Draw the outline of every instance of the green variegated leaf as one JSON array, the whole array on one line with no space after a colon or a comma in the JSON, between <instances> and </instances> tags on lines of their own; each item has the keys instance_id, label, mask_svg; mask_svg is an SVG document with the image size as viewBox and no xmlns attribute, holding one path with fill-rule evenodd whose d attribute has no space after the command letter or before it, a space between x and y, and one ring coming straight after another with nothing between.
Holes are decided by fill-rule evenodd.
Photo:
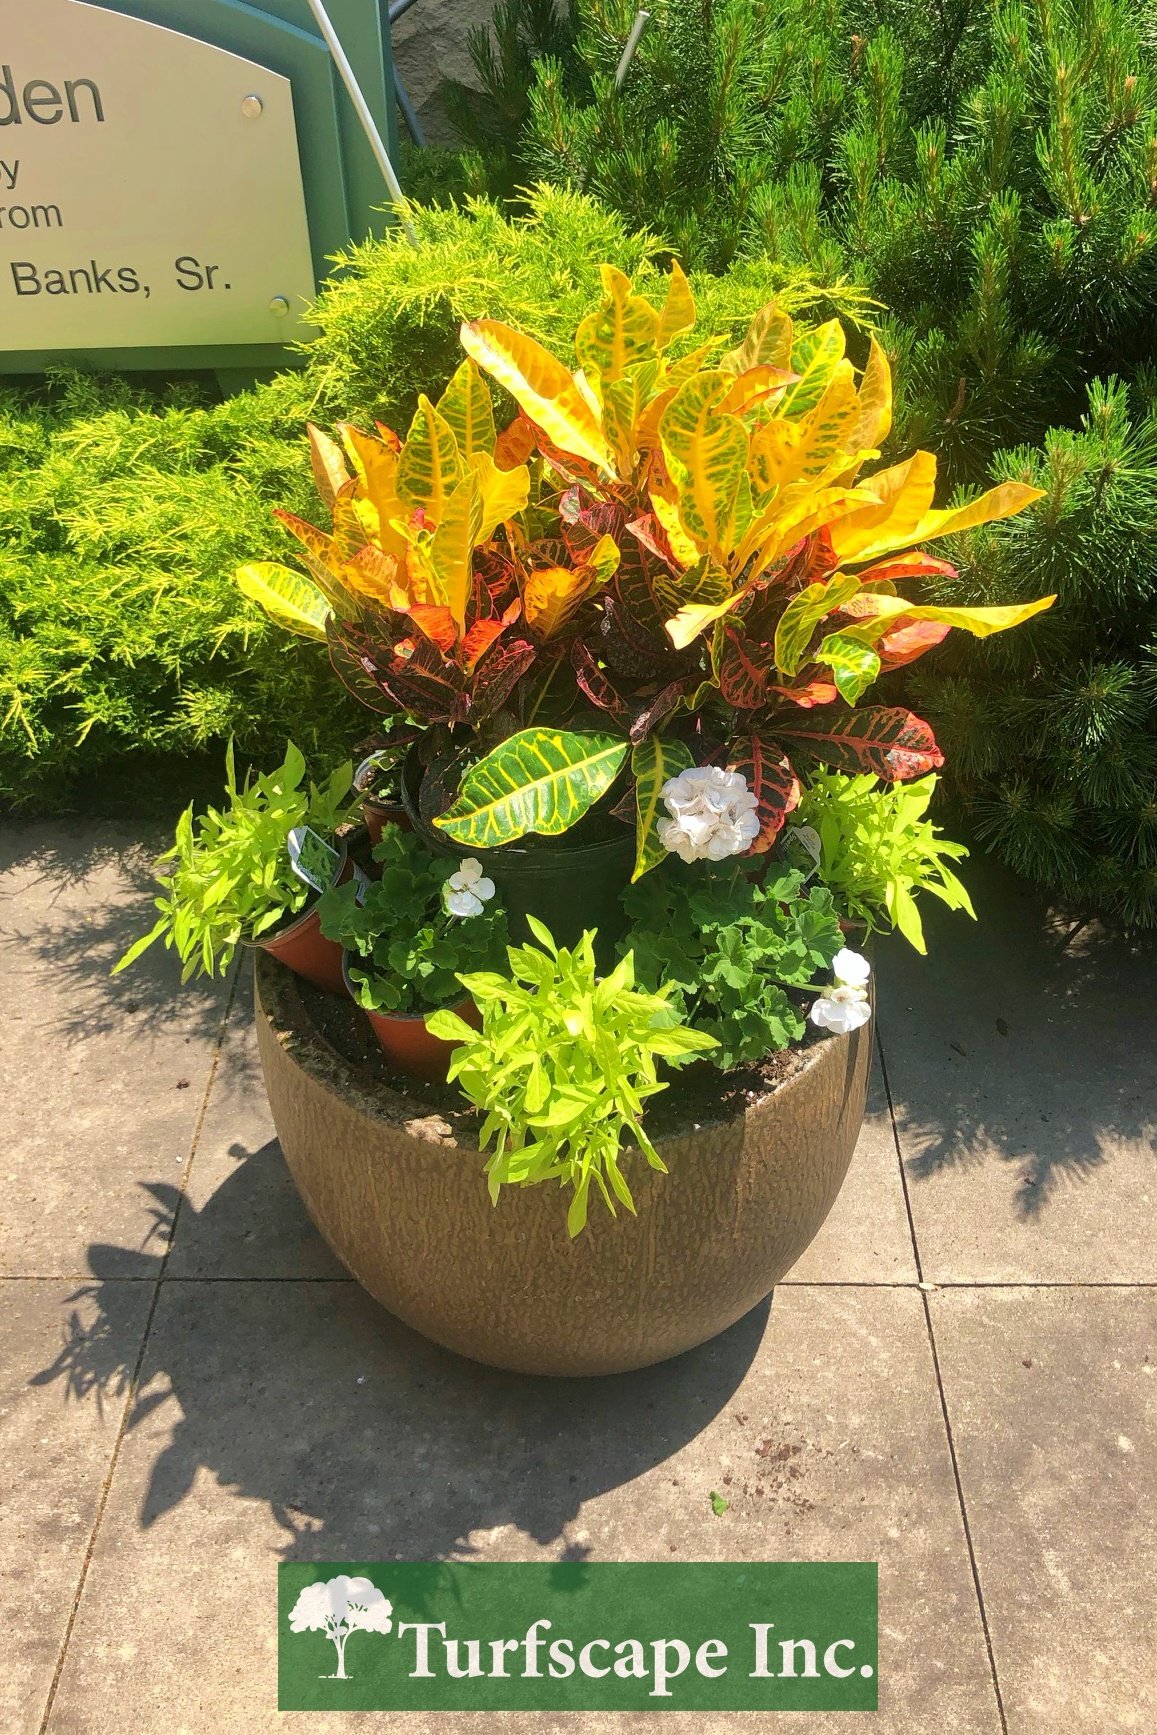
<instances>
[{"instance_id":1,"label":"green variegated leaf","mask_svg":"<svg viewBox=\"0 0 1157 1735\"><path fill-rule=\"evenodd\" d=\"M579 364L587 374L601 376L604 383L619 380L631 365L657 356L656 342L661 318L649 301L632 293L631 280L614 266L605 263L600 269L606 298L594 312L582 320L576 332L575 349Z\"/></svg>"},{"instance_id":2,"label":"green variegated leaf","mask_svg":"<svg viewBox=\"0 0 1157 1735\"><path fill-rule=\"evenodd\" d=\"M433 525L440 522L449 496L461 478L464 467L452 427L424 394L420 394L417 408L398 465L397 492L408 505L423 510Z\"/></svg>"},{"instance_id":3,"label":"green variegated leaf","mask_svg":"<svg viewBox=\"0 0 1157 1735\"><path fill-rule=\"evenodd\" d=\"M830 667L838 691L848 704L854 705L879 674L881 665L880 657L872 647L853 634L836 632L824 637L814 660Z\"/></svg>"},{"instance_id":4,"label":"green variegated leaf","mask_svg":"<svg viewBox=\"0 0 1157 1735\"><path fill-rule=\"evenodd\" d=\"M299 635L326 642L325 622L331 611L328 601L319 588L307 577L279 563L261 562L247 564L238 569L235 578L242 593L259 604L276 624Z\"/></svg>"},{"instance_id":5,"label":"green variegated leaf","mask_svg":"<svg viewBox=\"0 0 1157 1735\"><path fill-rule=\"evenodd\" d=\"M731 376L718 370L707 370L693 377L683 384L661 417L660 432L665 461L679 494L679 515L689 532L707 544L709 551L725 554L740 540L751 518L751 493L747 474L748 438L742 423L734 416L718 414L718 406L733 384Z\"/></svg>"},{"instance_id":6,"label":"green variegated leaf","mask_svg":"<svg viewBox=\"0 0 1157 1735\"><path fill-rule=\"evenodd\" d=\"M694 764L694 756L683 742L653 734L633 748L631 766L636 783L637 851L632 883L665 858L667 853L658 837L658 824L667 815L660 795L666 782Z\"/></svg>"},{"instance_id":7,"label":"green variegated leaf","mask_svg":"<svg viewBox=\"0 0 1157 1735\"><path fill-rule=\"evenodd\" d=\"M775 635L775 662L780 671L787 676L795 675L804 659L816 626L860 589L860 581L855 575L837 572L829 581L809 584L788 603L777 625Z\"/></svg>"},{"instance_id":8,"label":"green variegated leaf","mask_svg":"<svg viewBox=\"0 0 1157 1735\"><path fill-rule=\"evenodd\" d=\"M479 537L483 507L478 473L472 469L458 484L450 496L430 546L430 560L436 583L436 600L447 607L461 635L465 629L465 614L473 583L472 554Z\"/></svg>"},{"instance_id":9,"label":"green variegated leaf","mask_svg":"<svg viewBox=\"0 0 1157 1735\"><path fill-rule=\"evenodd\" d=\"M802 415L818 404L838 363L844 356L846 339L839 320L833 320L793 338L790 367L799 377L798 382L786 390L779 413L794 417Z\"/></svg>"},{"instance_id":10,"label":"green variegated leaf","mask_svg":"<svg viewBox=\"0 0 1157 1735\"><path fill-rule=\"evenodd\" d=\"M490 392L475 362L468 356L459 366L438 403L437 410L453 431L461 457L468 462L478 453L493 456L496 433Z\"/></svg>"},{"instance_id":11,"label":"green variegated leaf","mask_svg":"<svg viewBox=\"0 0 1157 1735\"><path fill-rule=\"evenodd\" d=\"M554 836L569 830L610 787L626 756L629 744L621 738L603 733L534 727L511 736L476 764L464 776L456 802L434 822L452 841L470 848L496 848L533 832Z\"/></svg>"}]
</instances>

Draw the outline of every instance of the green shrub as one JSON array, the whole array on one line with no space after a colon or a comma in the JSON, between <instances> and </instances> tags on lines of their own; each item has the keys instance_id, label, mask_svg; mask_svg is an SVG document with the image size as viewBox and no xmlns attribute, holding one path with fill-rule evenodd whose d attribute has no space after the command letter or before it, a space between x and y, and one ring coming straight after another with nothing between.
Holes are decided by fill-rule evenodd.
<instances>
[{"instance_id":1,"label":"green shrub","mask_svg":"<svg viewBox=\"0 0 1157 1735\"><path fill-rule=\"evenodd\" d=\"M61 374L41 392L0 391L0 799L46 811L63 806L123 760L211 754L216 761L230 736L243 756L279 755L290 732L312 756L341 749L354 713L336 691L322 650L293 647L238 595L232 574L239 560L263 549L280 551L284 539L269 517L274 500L309 498L308 463L299 438L302 382L292 378L214 406L192 388L174 389L158 401L120 381Z\"/></svg>"},{"instance_id":2,"label":"green shrub","mask_svg":"<svg viewBox=\"0 0 1157 1735\"><path fill-rule=\"evenodd\" d=\"M1157 406L1138 403L1132 414L1121 382L1093 386L1081 431L1053 430L1043 446L1001 453L993 475L1029 481L1047 495L1018 518L965 535L952 550L960 578L935 583L941 601L966 602L1028 597L1044 586L1058 594L1058 605L1023 631L994 642L983 659L960 645L947 646L935 673L912 681L914 696L931 717L981 838L1018 872L1091 908L1106 910L1136 925L1157 926Z\"/></svg>"}]
</instances>

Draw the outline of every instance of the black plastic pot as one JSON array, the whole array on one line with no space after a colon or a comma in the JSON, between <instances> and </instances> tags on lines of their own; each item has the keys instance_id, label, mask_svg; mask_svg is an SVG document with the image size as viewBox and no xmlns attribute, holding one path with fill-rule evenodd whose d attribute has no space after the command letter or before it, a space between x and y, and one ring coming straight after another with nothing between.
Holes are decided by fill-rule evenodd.
<instances>
[{"instance_id":1,"label":"black plastic pot","mask_svg":"<svg viewBox=\"0 0 1157 1735\"><path fill-rule=\"evenodd\" d=\"M620 896L630 880L635 851L634 829L613 820L616 831L597 841L568 844L566 834L559 838L535 837L492 850L459 846L422 815L419 796L424 767L412 750L403 767L402 797L414 831L435 853L461 858L474 857L494 881L500 901L507 913L512 939L518 943L531 937L526 917L533 916L545 924L558 944L573 947L586 929L597 929L600 962L607 963L627 924Z\"/></svg>"}]
</instances>

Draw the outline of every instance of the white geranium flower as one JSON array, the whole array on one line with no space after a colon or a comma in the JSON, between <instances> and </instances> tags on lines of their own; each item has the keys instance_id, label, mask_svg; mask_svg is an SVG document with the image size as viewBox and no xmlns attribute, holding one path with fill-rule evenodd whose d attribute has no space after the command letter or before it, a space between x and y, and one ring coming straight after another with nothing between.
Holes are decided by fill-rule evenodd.
<instances>
[{"instance_id":1,"label":"white geranium flower","mask_svg":"<svg viewBox=\"0 0 1157 1735\"><path fill-rule=\"evenodd\" d=\"M867 987L871 972L867 958L847 948L842 948L835 957L831 966L836 983L814 1002L810 1012L811 1021L817 1026L840 1034L847 1034L868 1022L872 1014Z\"/></svg>"},{"instance_id":2,"label":"white geranium flower","mask_svg":"<svg viewBox=\"0 0 1157 1735\"><path fill-rule=\"evenodd\" d=\"M746 851L759 834L758 803L741 773L729 772L718 766L691 767L665 783L661 795L671 817L658 822L658 836L664 848L689 863L701 859L717 861Z\"/></svg>"},{"instance_id":3,"label":"white geranium flower","mask_svg":"<svg viewBox=\"0 0 1157 1735\"><path fill-rule=\"evenodd\" d=\"M818 1027L840 1034L847 1034L868 1022L871 1016L871 1006L865 994L853 988L837 986L815 1001L810 1012L811 1021Z\"/></svg>"},{"instance_id":4,"label":"white geranium flower","mask_svg":"<svg viewBox=\"0 0 1157 1735\"><path fill-rule=\"evenodd\" d=\"M482 913L485 903L494 897L496 888L493 881L484 875L481 863L475 858L464 858L459 869L448 878L443 887L443 895L446 909L451 915L461 918L468 918Z\"/></svg>"},{"instance_id":5,"label":"white geranium flower","mask_svg":"<svg viewBox=\"0 0 1157 1735\"><path fill-rule=\"evenodd\" d=\"M848 987L865 988L871 973L870 964L864 956L848 948L842 948L836 955L832 963L832 972L837 983Z\"/></svg>"}]
</instances>

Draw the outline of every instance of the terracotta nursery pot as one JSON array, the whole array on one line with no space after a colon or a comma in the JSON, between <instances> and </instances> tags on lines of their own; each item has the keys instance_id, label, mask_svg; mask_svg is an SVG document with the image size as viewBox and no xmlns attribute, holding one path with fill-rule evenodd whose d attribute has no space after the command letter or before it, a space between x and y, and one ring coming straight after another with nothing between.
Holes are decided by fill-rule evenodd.
<instances>
[{"instance_id":1,"label":"terracotta nursery pot","mask_svg":"<svg viewBox=\"0 0 1157 1735\"><path fill-rule=\"evenodd\" d=\"M411 822L404 806L367 799L362 802L361 809L364 822L369 835L371 846L375 848L381 839L385 825L394 824L406 830L411 830Z\"/></svg>"},{"instance_id":2,"label":"terracotta nursery pot","mask_svg":"<svg viewBox=\"0 0 1157 1735\"><path fill-rule=\"evenodd\" d=\"M344 954L343 978L345 989L371 1025L379 1045L387 1059L397 1070L427 1082L444 1083L454 1045L432 1035L425 1027L425 1012L414 1014L377 1012L360 1006L355 985L349 977L350 954ZM473 1000L468 995L451 1009L466 1022L479 1029L481 1021Z\"/></svg>"},{"instance_id":3,"label":"terracotta nursery pot","mask_svg":"<svg viewBox=\"0 0 1157 1735\"><path fill-rule=\"evenodd\" d=\"M339 944L326 938L321 932L316 896L307 909L286 928L261 937L255 944L258 950L270 954L316 986L330 993L345 994L346 988L343 972L343 950ZM353 866L344 843L338 842L341 859L333 884L342 884L352 876Z\"/></svg>"},{"instance_id":4,"label":"terracotta nursery pot","mask_svg":"<svg viewBox=\"0 0 1157 1735\"><path fill-rule=\"evenodd\" d=\"M552 1184L504 1189L491 1206L481 1156L469 1135L454 1132L446 1119L345 1061L318 1033L296 980L272 958L258 954L255 969L258 1041L274 1122L289 1168L310 1215L330 1247L371 1294L409 1326L464 1356L502 1368L550 1376L596 1375L639 1368L678 1355L727 1329L763 1299L811 1243L839 1192L861 1127L870 1062L872 1024L812 1043L782 1087L746 1107L720 1100L716 1113L675 1125L656 1140L670 1173L657 1173L638 1154L624 1161L638 1212L611 1218L595 1200L587 1229L572 1242L565 1229L567 1194Z\"/></svg>"}]
</instances>

